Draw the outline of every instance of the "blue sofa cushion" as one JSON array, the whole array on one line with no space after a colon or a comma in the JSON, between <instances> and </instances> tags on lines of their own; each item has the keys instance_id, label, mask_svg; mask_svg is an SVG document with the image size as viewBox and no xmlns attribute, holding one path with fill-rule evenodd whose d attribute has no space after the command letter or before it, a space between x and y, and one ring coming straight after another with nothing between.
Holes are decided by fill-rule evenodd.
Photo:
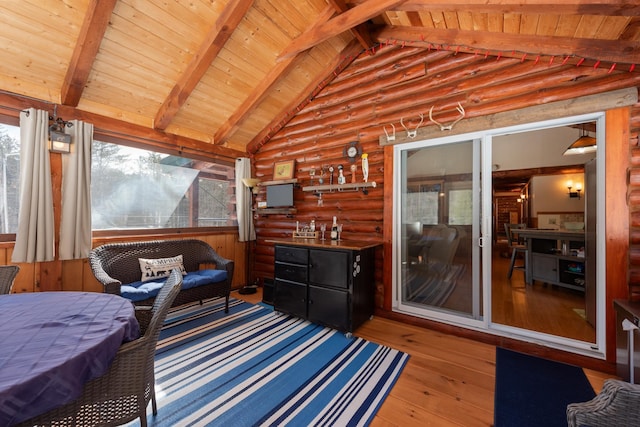
<instances>
[{"instance_id":1,"label":"blue sofa cushion","mask_svg":"<svg viewBox=\"0 0 640 427\"><path fill-rule=\"evenodd\" d=\"M126 298L134 302L141 301L150 298L155 297L164 283L166 279L163 280L143 282L141 281L121 285L121 296ZM187 289L204 285L221 282L227 279L227 270L200 270L198 271L190 272L183 276L183 280L182 289Z\"/></svg>"}]
</instances>

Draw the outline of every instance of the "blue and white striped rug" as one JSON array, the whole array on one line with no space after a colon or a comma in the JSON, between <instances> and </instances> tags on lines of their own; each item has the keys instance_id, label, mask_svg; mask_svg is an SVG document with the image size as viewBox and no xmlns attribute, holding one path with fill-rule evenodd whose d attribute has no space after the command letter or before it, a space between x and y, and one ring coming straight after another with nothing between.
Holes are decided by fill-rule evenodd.
<instances>
[{"instance_id":1,"label":"blue and white striped rug","mask_svg":"<svg viewBox=\"0 0 640 427\"><path fill-rule=\"evenodd\" d=\"M156 393L158 404L158 415L154 417L149 409L148 421L151 426L219 425L224 426L284 425L300 426L321 425L333 426L368 425L400 374L408 358L405 353L355 337L347 338L343 333L275 312L268 308L231 299L229 315L224 314L222 300L170 313L160 337L156 359Z\"/></svg>"}]
</instances>

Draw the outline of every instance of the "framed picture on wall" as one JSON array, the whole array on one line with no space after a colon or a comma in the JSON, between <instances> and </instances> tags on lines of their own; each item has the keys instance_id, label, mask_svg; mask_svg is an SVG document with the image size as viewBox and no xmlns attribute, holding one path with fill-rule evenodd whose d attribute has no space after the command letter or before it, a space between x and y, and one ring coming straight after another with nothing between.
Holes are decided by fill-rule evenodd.
<instances>
[{"instance_id":1,"label":"framed picture on wall","mask_svg":"<svg viewBox=\"0 0 640 427\"><path fill-rule=\"evenodd\" d=\"M274 180L283 180L292 179L294 174L294 168L295 160L287 160L289 161L276 162L274 166L274 170L273 177Z\"/></svg>"}]
</instances>

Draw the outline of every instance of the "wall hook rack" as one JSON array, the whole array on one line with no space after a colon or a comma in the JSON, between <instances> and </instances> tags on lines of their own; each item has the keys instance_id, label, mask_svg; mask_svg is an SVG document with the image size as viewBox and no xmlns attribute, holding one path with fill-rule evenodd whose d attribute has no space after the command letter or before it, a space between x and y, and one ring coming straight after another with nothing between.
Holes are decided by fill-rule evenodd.
<instances>
[{"instance_id":1,"label":"wall hook rack","mask_svg":"<svg viewBox=\"0 0 640 427\"><path fill-rule=\"evenodd\" d=\"M302 191L309 192L313 192L316 196L320 197L323 193L332 193L352 191L358 191L362 190L365 195L369 194L367 188L375 188L377 184L376 184L375 180L371 182L354 183L336 184L320 185L306 186L302 187Z\"/></svg>"}]
</instances>

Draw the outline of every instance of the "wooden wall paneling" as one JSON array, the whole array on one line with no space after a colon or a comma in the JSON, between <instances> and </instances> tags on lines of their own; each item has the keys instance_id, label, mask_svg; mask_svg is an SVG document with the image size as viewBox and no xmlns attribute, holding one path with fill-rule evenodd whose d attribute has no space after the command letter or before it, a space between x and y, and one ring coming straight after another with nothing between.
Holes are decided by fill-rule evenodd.
<instances>
[{"instance_id":1,"label":"wooden wall paneling","mask_svg":"<svg viewBox=\"0 0 640 427\"><path fill-rule=\"evenodd\" d=\"M67 260L61 261L62 266L61 281L62 291L91 291L86 288L85 283L84 266L85 262L81 259L77 260ZM102 285L98 291L102 292Z\"/></svg>"},{"instance_id":2,"label":"wooden wall paneling","mask_svg":"<svg viewBox=\"0 0 640 427\"><path fill-rule=\"evenodd\" d=\"M627 204L627 192L620 189L627 189L628 183L627 175L630 162L629 132L630 116L630 108L626 107L607 111L605 116L606 126L605 145L606 167L606 181L605 185L606 197L606 292L606 341L607 349L606 354L607 360L615 362L616 358L616 327L615 312L613 308L613 300L619 298L626 298L628 294L628 281L629 261L628 256L619 256L629 252L629 208Z\"/></svg>"},{"instance_id":3,"label":"wooden wall paneling","mask_svg":"<svg viewBox=\"0 0 640 427\"><path fill-rule=\"evenodd\" d=\"M103 292L103 286L95 277L93 273L88 259L82 259L82 276L83 290L87 292Z\"/></svg>"},{"instance_id":4,"label":"wooden wall paneling","mask_svg":"<svg viewBox=\"0 0 640 427\"><path fill-rule=\"evenodd\" d=\"M385 218L383 230L383 262L382 281L383 287L378 292L376 296L377 307L381 307L388 311L392 310L393 264L393 229L394 221L393 198L394 193L393 189L394 161L394 149L391 145L384 147L384 174L385 178L384 193L384 218Z\"/></svg>"},{"instance_id":5,"label":"wooden wall paneling","mask_svg":"<svg viewBox=\"0 0 640 427\"><path fill-rule=\"evenodd\" d=\"M232 283L232 287L239 287L238 285L244 283L245 259L244 243L237 241L237 233L226 233L222 234L212 234L197 236L193 236L208 243L219 254L225 258L234 260L234 277Z\"/></svg>"}]
</instances>

